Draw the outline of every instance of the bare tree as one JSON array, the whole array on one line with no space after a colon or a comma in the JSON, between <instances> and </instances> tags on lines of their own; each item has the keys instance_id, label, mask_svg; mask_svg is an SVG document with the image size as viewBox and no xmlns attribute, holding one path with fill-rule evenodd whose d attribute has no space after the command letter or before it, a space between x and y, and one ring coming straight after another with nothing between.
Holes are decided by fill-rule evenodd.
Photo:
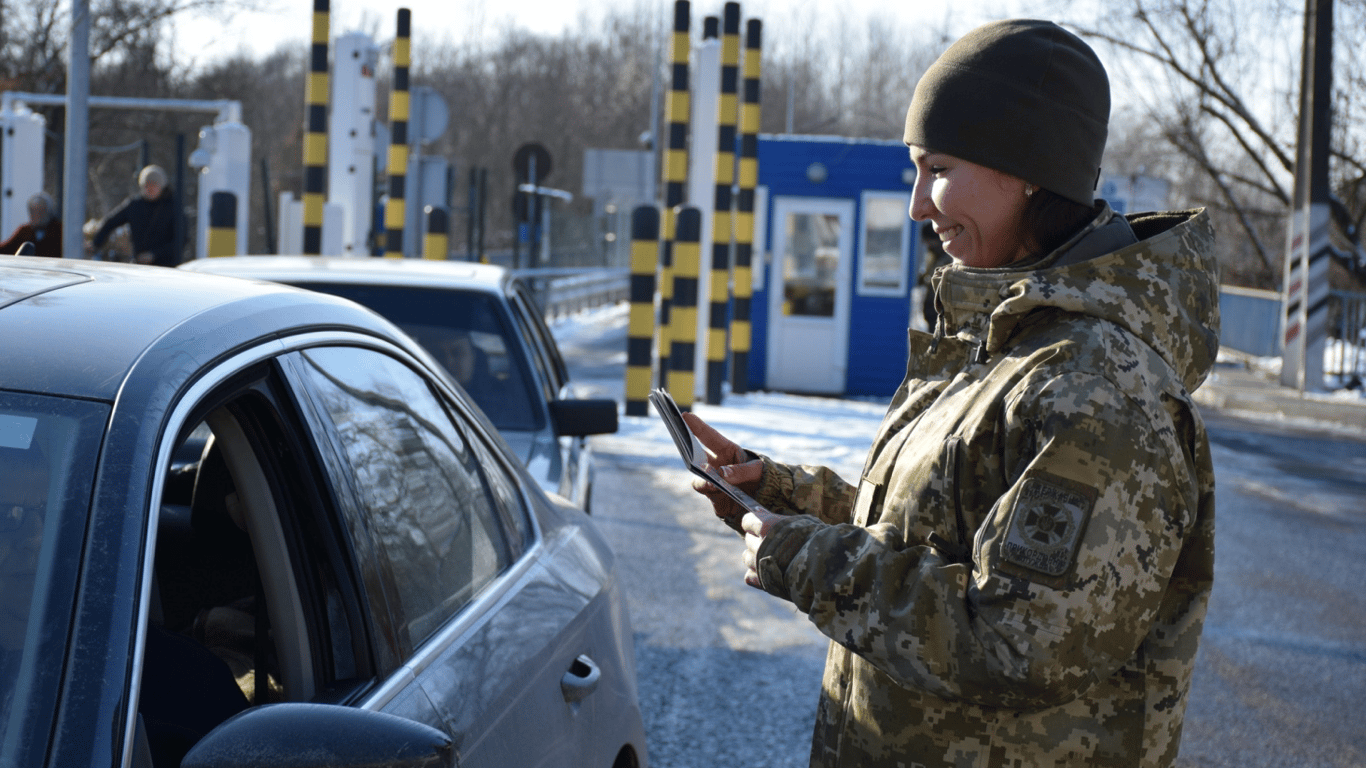
<instances>
[{"instance_id":1,"label":"bare tree","mask_svg":"<svg viewBox=\"0 0 1366 768\"><path fill-rule=\"evenodd\" d=\"M1243 236L1222 252L1227 275L1270 288L1280 282L1285 228L1293 191L1303 9L1295 3L1245 0L1133 0L1125 13L1111 12L1093 25L1078 25L1079 33L1103 44L1121 62L1120 71L1131 73L1128 84L1144 105L1141 118L1156 126L1164 149L1180 156L1208 184L1179 184L1195 204L1207 205ZM1366 155L1362 155L1362 78L1366 68L1366 4L1358 0L1339 0L1336 20L1332 188L1338 191L1344 220L1353 234L1366 214L1362 192Z\"/></svg>"}]
</instances>

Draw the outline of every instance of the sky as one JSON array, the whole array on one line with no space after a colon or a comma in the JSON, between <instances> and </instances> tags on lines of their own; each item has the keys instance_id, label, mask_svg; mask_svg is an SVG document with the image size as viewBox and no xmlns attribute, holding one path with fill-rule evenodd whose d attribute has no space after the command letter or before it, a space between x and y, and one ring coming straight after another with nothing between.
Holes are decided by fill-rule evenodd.
<instances>
[{"instance_id":1,"label":"sky","mask_svg":"<svg viewBox=\"0 0 1366 768\"><path fill-rule=\"evenodd\" d=\"M675 4L670 0L409 0L331 0L330 7L331 35L364 30L383 40L394 36L398 8L408 8L412 15L414 50L424 41L457 43L494 38L510 27L550 36L582 28L580 24L597 25L606 7L658 14L661 26L667 26ZM176 50L190 53L197 62L206 63L243 51L262 56L291 41L305 46L311 38L312 0L265 0L262 11L187 15L174 21ZM1010 16L1027 0L902 0L842 0L837 4L812 0L753 0L741 3L742 17L765 19L766 29L773 28L767 18L776 8L783 18L824 18L838 12L858 21L874 16L911 28L924 24L945 25L959 34L985 21ZM699 34L701 17L721 14L722 0L692 0L694 34Z\"/></svg>"}]
</instances>

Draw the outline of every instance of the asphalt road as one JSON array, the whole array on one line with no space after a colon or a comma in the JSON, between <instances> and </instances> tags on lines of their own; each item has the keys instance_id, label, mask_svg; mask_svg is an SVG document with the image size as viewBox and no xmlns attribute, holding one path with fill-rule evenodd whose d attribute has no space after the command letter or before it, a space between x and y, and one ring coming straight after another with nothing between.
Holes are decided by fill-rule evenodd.
<instances>
[{"instance_id":1,"label":"asphalt road","mask_svg":"<svg viewBox=\"0 0 1366 768\"><path fill-rule=\"evenodd\" d=\"M1217 477L1216 581L1190 697L1179 767L1366 767L1366 763L1366 507L1366 441L1223 417L1206 410ZM826 642L792 606L743 585L740 539L713 519L674 455L632 436L629 420L622 434L595 439L599 468L593 514L619 554L636 636L637 667L652 766L659 768L729 765L805 766ZM607 329L601 337L578 338L565 351L576 376L604 395L621 396L623 332Z\"/></svg>"}]
</instances>

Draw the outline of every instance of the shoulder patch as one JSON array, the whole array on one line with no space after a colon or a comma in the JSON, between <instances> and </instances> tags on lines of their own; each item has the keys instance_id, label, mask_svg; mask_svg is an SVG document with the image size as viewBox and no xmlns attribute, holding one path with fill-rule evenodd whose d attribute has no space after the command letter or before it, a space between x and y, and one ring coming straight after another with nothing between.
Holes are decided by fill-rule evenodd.
<instances>
[{"instance_id":1,"label":"shoulder patch","mask_svg":"<svg viewBox=\"0 0 1366 768\"><path fill-rule=\"evenodd\" d=\"M1014 504L1001 548L1001 560L1049 577L1061 577L1071 568L1080 542L1094 505L1096 490L1050 475L1028 477L1024 482Z\"/></svg>"}]
</instances>

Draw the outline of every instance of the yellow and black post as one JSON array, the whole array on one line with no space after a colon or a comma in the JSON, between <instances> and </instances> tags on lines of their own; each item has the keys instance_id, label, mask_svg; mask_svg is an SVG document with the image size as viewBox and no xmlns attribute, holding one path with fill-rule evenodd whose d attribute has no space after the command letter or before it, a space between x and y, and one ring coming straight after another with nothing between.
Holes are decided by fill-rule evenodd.
<instances>
[{"instance_id":1,"label":"yellow and black post","mask_svg":"<svg viewBox=\"0 0 1366 768\"><path fill-rule=\"evenodd\" d=\"M721 84L717 108L718 128L712 225L711 271L709 282L709 316L706 355L706 402L720 405L728 353L730 254L732 239L732 189L735 179L735 156L739 53L740 6L738 2L727 2L723 9L720 68Z\"/></svg>"},{"instance_id":2,"label":"yellow and black post","mask_svg":"<svg viewBox=\"0 0 1366 768\"><path fill-rule=\"evenodd\" d=\"M674 287L672 345L669 360L668 391L682 410L690 410L694 399L697 322L700 265L701 213L696 207L686 206L676 211L676 234L674 242Z\"/></svg>"},{"instance_id":3,"label":"yellow and black post","mask_svg":"<svg viewBox=\"0 0 1366 768\"><path fill-rule=\"evenodd\" d=\"M329 95L329 55L330 23L329 0L314 0L310 69L306 85L306 130L304 145L303 230L302 250L305 255L320 255L322 250L322 232L327 170L327 107Z\"/></svg>"},{"instance_id":4,"label":"yellow and black post","mask_svg":"<svg viewBox=\"0 0 1366 768\"><path fill-rule=\"evenodd\" d=\"M424 210L426 222L426 232L423 255L426 260L447 260L449 252L449 215L446 209L438 206L426 206Z\"/></svg>"},{"instance_id":5,"label":"yellow and black post","mask_svg":"<svg viewBox=\"0 0 1366 768\"><path fill-rule=\"evenodd\" d=\"M654 308L655 278L658 258L660 214L656 207L643 205L636 208L632 215L632 238L630 268L630 285L625 392L625 413L629 416L648 416L648 400L652 378L652 342L654 334Z\"/></svg>"},{"instance_id":6,"label":"yellow and black post","mask_svg":"<svg viewBox=\"0 0 1366 768\"><path fill-rule=\"evenodd\" d=\"M409 80L411 31L411 14L408 8L399 8L397 14L397 32L393 49L394 74L389 107L390 131L390 146L387 162L389 194L384 217L385 231L385 258L404 258L404 233L406 218L406 173L408 161L408 123L410 115Z\"/></svg>"},{"instance_id":7,"label":"yellow and black post","mask_svg":"<svg viewBox=\"0 0 1366 768\"><path fill-rule=\"evenodd\" d=\"M743 76L743 98L740 109L740 130L735 228L735 253L733 299L731 327L731 389L736 395L747 392L749 358L752 342L751 306L753 289L752 274L755 192L758 176L758 133L760 125L760 93L762 21L753 19L747 22Z\"/></svg>"},{"instance_id":8,"label":"yellow and black post","mask_svg":"<svg viewBox=\"0 0 1366 768\"><path fill-rule=\"evenodd\" d=\"M676 207L682 205L685 195L688 165L687 143L690 114L689 60L690 50L690 0L675 0L673 30L670 42L670 89L665 106L665 120L669 137L663 151L664 206L662 214L660 258L659 379L661 386L668 387L671 347L671 307L674 293L673 274Z\"/></svg>"},{"instance_id":9,"label":"yellow and black post","mask_svg":"<svg viewBox=\"0 0 1366 768\"><path fill-rule=\"evenodd\" d=\"M207 257L234 256L237 252L237 195L226 191L219 191L211 193L209 211L209 224L207 236Z\"/></svg>"}]
</instances>

